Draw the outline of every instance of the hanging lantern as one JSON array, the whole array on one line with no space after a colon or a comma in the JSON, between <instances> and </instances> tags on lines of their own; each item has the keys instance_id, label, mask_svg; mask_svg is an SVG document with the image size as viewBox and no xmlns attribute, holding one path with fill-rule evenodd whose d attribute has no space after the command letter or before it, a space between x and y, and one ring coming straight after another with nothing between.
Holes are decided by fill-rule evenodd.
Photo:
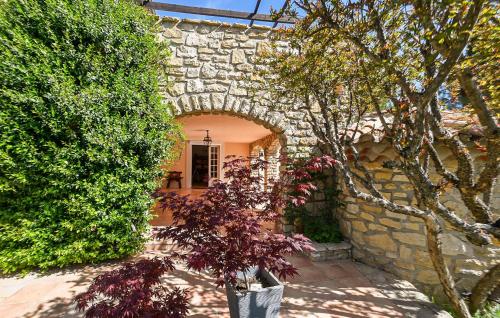
<instances>
[{"instance_id":1,"label":"hanging lantern","mask_svg":"<svg viewBox=\"0 0 500 318\"><path fill-rule=\"evenodd\" d=\"M203 140L203 143L208 147L212 144L212 140L210 136L209 135L209 130L206 130L206 136Z\"/></svg>"}]
</instances>

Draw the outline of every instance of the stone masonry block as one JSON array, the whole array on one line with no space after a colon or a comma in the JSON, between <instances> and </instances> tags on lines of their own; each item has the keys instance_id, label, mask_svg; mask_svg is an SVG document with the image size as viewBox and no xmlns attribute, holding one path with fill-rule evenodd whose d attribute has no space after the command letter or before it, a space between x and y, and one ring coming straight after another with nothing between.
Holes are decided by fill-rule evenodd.
<instances>
[{"instance_id":1,"label":"stone masonry block","mask_svg":"<svg viewBox=\"0 0 500 318\"><path fill-rule=\"evenodd\" d=\"M411 245L423 247L426 247L426 240L424 235L422 234L414 233L394 232L393 235L394 238L399 241L406 244Z\"/></svg>"},{"instance_id":2,"label":"stone masonry block","mask_svg":"<svg viewBox=\"0 0 500 318\"><path fill-rule=\"evenodd\" d=\"M243 50L239 49L236 49L232 51L231 59L231 63L234 64L241 64L246 62L246 58L245 53Z\"/></svg>"}]
</instances>

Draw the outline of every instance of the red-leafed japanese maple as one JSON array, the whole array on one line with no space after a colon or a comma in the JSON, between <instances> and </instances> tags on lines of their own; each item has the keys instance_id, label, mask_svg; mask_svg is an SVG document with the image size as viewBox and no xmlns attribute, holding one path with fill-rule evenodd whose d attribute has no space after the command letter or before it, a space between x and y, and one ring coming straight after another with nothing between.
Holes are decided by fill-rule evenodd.
<instances>
[{"instance_id":1,"label":"red-leafed japanese maple","mask_svg":"<svg viewBox=\"0 0 500 318\"><path fill-rule=\"evenodd\" d=\"M311 182L310 172L332 167L335 161L329 157L325 156L309 160L300 168L295 168L285 172L279 181L270 180L268 190L261 189L262 178L251 171L259 171L266 166L267 162L257 159L251 161L240 158L228 161L224 165L226 181L216 181L200 198L191 200L188 196L181 196L175 193L159 194L159 200L163 207L172 210L174 222L172 226L162 229L156 234L157 238L171 239L186 251L184 255L176 255L186 261L189 268L199 271L208 269L217 280L217 285L222 286L226 280L232 284L237 284L237 272L245 272L253 266L268 270L284 278L297 275L297 269L285 259L285 255L303 251L312 250L309 239L299 234L289 237L275 233L263 227L263 223L277 221L282 217L281 212L289 201L298 206L305 204L315 187ZM87 318L141 317L158 317L177 318L186 317L188 310L188 296L186 291L178 288L169 289L161 283L161 276L174 269L173 261L169 257L148 259L125 264L119 268L97 276L87 291L77 296L75 300L79 310L84 311Z\"/></svg>"},{"instance_id":2,"label":"red-leafed japanese maple","mask_svg":"<svg viewBox=\"0 0 500 318\"><path fill-rule=\"evenodd\" d=\"M152 259L145 259L125 264L118 269L107 272L96 277L87 291L76 296L77 309L85 312L85 318L121 318L126 317L133 318L137 317L164 318L179 318L186 317L188 310L188 296L187 292L176 287L171 289L162 285L161 278L164 274L175 269L172 260L167 257L160 258L156 257Z\"/></svg>"},{"instance_id":3,"label":"red-leafed japanese maple","mask_svg":"<svg viewBox=\"0 0 500 318\"><path fill-rule=\"evenodd\" d=\"M254 266L267 270L284 279L297 274L297 269L285 259L284 255L313 250L309 239L301 235L287 237L265 228L262 223L278 221L288 200L292 200L297 205L305 204L309 196L315 187L310 181L310 172L333 166L334 162L330 157L320 157L308 161L302 168L286 171L279 181L273 180L268 182L268 190L262 188L262 176L251 172L264 169L268 162L258 159L233 158L224 164L225 180L216 181L201 197L194 199L171 192L162 195L160 202L163 208L171 210L173 214L173 225L158 231L157 236L163 239L171 239L186 251L185 259L189 268L199 271L209 270L215 279L217 286L223 286L226 280L233 285L237 285L237 272L244 273ZM290 192L292 186L297 196L284 195Z\"/></svg>"}]
</instances>

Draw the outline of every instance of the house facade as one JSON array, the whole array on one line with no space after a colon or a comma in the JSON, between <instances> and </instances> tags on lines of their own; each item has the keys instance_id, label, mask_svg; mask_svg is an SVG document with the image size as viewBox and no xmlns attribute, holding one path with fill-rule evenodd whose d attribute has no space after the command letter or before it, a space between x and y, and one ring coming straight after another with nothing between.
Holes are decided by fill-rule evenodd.
<instances>
[{"instance_id":1,"label":"house facade","mask_svg":"<svg viewBox=\"0 0 500 318\"><path fill-rule=\"evenodd\" d=\"M266 67L259 61L259 55L269 48L270 39L275 31L270 27L192 20L165 17L162 21L163 31L160 36L170 43L172 51L169 74L172 86L165 87L164 100L172 104L174 114L183 125L186 139L181 156L171 169L182 173L181 189L190 193L209 184L211 179L222 177L221 165L225 156L261 156L272 163L265 176L269 178L279 176L278 158L282 154L292 157L308 157L314 150L317 142L304 113L298 110L298 105L287 105L286 112L265 107L265 96L251 90L255 82L261 80L254 73ZM416 284L433 294L440 294L439 282L430 262L426 249L424 226L420 220L386 211L378 207L346 197L347 207L338 215L343 234L353 244L353 257L358 260L382 268ZM482 274L484 269L500 262L500 247L482 249L471 247L460 234L449 228L444 237L444 247L447 260L459 279L457 283L460 289L470 289ZM383 157L391 154L388 145L361 138L362 147L368 164L380 176L382 191L395 200L413 203L411 186L403 175L382 168ZM209 149L197 147L208 133L213 142ZM451 194L447 204L458 206L461 200ZM500 191L498 185L495 193L496 207L500 206ZM278 47L286 48L288 43L277 41ZM449 157L450 165L454 159Z\"/></svg>"}]
</instances>

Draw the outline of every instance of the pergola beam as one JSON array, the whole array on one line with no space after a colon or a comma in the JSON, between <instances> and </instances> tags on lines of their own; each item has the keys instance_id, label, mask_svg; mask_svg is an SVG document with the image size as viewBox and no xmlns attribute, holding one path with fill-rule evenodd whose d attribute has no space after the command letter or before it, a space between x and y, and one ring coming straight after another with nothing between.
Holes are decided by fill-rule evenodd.
<instances>
[{"instance_id":1,"label":"pergola beam","mask_svg":"<svg viewBox=\"0 0 500 318\"><path fill-rule=\"evenodd\" d=\"M262 0L257 0L256 5L254 11L252 15L252 17L256 14L257 14L261 1ZM250 22L249 26L252 26L254 22L254 21L253 17Z\"/></svg>"},{"instance_id":2,"label":"pergola beam","mask_svg":"<svg viewBox=\"0 0 500 318\"><path fill-rule=\"evenodd\" d=\"M285 2L283 4L282 9L281 7L280 11L284 11L289 4L289 1L291 0L285 0ZM280 20L276 20L273 25L273 27L274 29L277 25L279 21Z\"/></svg>"},{"instance_id":3,"label":"pergola beam","mask_svg":"<svg viewBox=\"0 0 500 318\"><path fill-rule=\"evenodd\" d=\"M289 24L293 24L297 21L295 18L287 16L283 16L276 20L270 15L229 10L207 8L164 3L147 1L143 1L144 6L150 9L155 10L202 15L223 17L268 22L276 22Z\"/></svg>"}]
</instances>

